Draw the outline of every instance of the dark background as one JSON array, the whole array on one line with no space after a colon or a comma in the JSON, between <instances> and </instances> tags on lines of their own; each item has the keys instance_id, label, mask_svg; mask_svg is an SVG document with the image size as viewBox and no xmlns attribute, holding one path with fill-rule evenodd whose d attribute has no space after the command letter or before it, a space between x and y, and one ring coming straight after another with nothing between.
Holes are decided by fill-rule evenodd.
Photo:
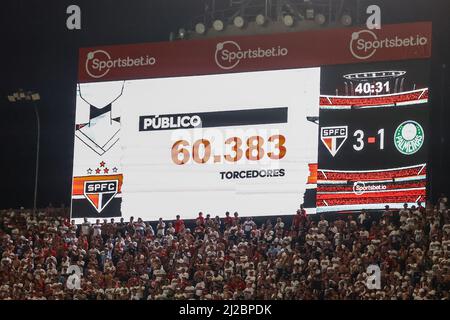
<instances>
[{"instance_id":1,"label":"dark background","mask_svg":"<svg viewBox=\"0 0 450 320\"><path fill-rule=\"evenodd\" d=\"M0 38L2 42L0 53L0 137L1 145L0 164L2 181L0 189L0 208L32 206L33 200L36 135L34 112L29 104L9 103L6 96L20 88L40 91L39 111L41 118L41 142L38 205L44 206L51 202L56 206L70 201L73 146L75 95L77 72L78 48L99 45L161 41L168 40L170 32L187 25L194 17L202 14L203 0L82 0L2 0L0 12ZM430 166L433 196L436 197L441 190L449 193L450 188L446 178L450 176L449 135L446 128L449 118L449 96L448 67L444 70L442 65L449 62L450 0L372 0L362 2L364 8L371 4L379 4L382 10L382 24L433 20L433 57L431 71L431 121L433 130L431 140L431 156ZM82 30L66 30L66 8L72 4L80 5L82 13Z\"/></svg>"}]
</instances>

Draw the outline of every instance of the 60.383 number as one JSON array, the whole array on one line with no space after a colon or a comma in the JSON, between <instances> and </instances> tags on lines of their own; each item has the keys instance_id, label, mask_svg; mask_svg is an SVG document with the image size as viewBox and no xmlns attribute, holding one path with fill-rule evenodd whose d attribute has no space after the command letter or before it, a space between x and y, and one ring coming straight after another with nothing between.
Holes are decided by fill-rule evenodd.
<instances>
[{"instance_id":1,"label":"60.383 number","mask_svg":"<svg viewBox=\"0 0 450 320\"><path fill-rule=\"evenodd\" d=\"M265 152L265 140L260 136L252 136L246 139L244 147L241 137L233 137L229 138L225 141L225 145L230 145L233 154L226 154L222 156L224 160L232 163L240 161L245 156L246 160L256 161L262 159L265 155L272 160L279 160L285 157L287 151L285 146L286 138L282 135L272 135L266 141L274 144L274 151ZM215 163L221 161L222 157L221 155L211 155L211 142L206 139L199 139L191 146L187 140L179 140L174 143L171 150L171 154L173 162L178 165L186 164L191 158L195 162L201 164L208 162L212 156Z\"/></svg>"}]
</instances>

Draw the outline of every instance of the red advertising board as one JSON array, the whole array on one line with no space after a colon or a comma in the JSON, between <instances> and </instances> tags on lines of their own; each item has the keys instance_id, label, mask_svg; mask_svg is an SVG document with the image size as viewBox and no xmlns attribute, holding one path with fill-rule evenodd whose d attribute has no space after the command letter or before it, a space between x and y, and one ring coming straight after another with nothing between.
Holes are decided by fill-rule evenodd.
<instances>
[{"instance_id":1,"label":"red advertising board","mask_svg":"<svg viewBox=\"0 0 450 320\"><path fill-rule=\"evenodd\" d=\"M379 30L371 30L356 28L333 29L251 36L236 36L223 38L123 45L81 48L79 52L79 82L86 82L196 75L278 69L282 69L381 61L429 58L431 54L431 36L432 32L431 21L405 24L385 25Z\"/></svg>"}]
</instances>

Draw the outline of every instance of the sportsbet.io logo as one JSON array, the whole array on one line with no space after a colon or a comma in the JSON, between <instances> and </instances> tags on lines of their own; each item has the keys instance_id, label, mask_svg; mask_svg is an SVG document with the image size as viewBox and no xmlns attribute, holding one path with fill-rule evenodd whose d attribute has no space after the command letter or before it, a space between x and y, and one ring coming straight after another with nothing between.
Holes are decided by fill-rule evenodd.
<instances>
[{"instance_id":1,"label":"sportsbet.io logo","mask_svg":"<svg viewBox=\"0 0 450 320\"><path fill-rule=\"evenodd\" d=\"M234 41L229 40L227 41L221 42L216 45L215 56L215 62L221 69L228 70L235 68L242 60L253 59L258 58L262 59L263 58L280 57L288 55L288 49L280 46L268 48L262 48L260 47L252 49L247 49L243 50L238 43Z\"/></svg>"},{"instance_id":2,"label":"sportsbet.io logo","mask_svg":"<svg viewBox=\"0 0 450 320\"><path fill-rule=\"evenodd\" d=\"M411 155L417 152L422 146L424 142L424 130L420 124L412 120L408 120L400 124L395 131L394 136L394 143L398 151L406 155Z\"/></svg>"},{"instance_id":3,"label":"sportsbet.io logo","mask_svg":"<svg viewBox=\"0 0 450 320\"><path fill-rule=\"evenodd\" d=\"M376 53L378 49L403 48L425 46L428 42L428 38L418 34L414 36L405 37L405 38L397 36L388 38L379 39L376 33L370 30L363 30L352 33L349 48L352 55L359 60L365 60L370 58Z\"/></svg>"},{"instance_id":4,"label":"sportsbet.io logo","mask_svg":"<svg viewBox=\"0 0 450 320\"><path fill-rule=\"evenodd\" d=\"M382 184L367 184L366 186L366 183L362 181L358 181L353 183L353 192L357 195L362 195L369 191L377 192L378 191L382 191L387 189L387 186Z\"/></svg>"},{"instance_id":5,"label":"sportsbet.io logo","mask_svg":"<svg viewBox=\"0 0 450 320\"><path fill-rule=\"evenodd\" d=\"M85 67L86 72L90 77L98 79L103 77L108 74L111 69L118 68L140 67L151 66L156 65L156 58L149 55L134 57L129 56L112 59L111 55L105 50L96 50L88 53L86 58Z\"/></svg>"}]
</instances>

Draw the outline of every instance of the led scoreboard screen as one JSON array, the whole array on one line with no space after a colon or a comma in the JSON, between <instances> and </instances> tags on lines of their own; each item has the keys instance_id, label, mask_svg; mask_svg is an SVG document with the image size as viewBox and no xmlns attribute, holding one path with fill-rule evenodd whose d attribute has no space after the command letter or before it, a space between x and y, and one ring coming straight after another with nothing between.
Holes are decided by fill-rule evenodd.
<instances>
[{"instance_id":1,"label":"led scoreboard screen","mask_svg":"<svg viewBox=\"0 0 450 320\"><path fill-rule=\"evenodd\" d=\"M71 216L75 218L141 217L145 220L172 219L179 213L184 219L195 218L200 211L214 216L237 211L242 216L264 216L292 214L303 204L308 214L382 208L387 204L394 208L425 200L428 126L428 97L429 59L431 55L431 23L389 25L374 31L351 29L309 31L297 33L88 48L81 48L77 92ZM334 50L322 50L325 45Z\"/></svg>"},{"instance_id":2,"label":"led scoreboard screen","mask_svg":"<svg viewBox=\"0 0 450 320\"><path fill-rule=\"evenodd\" d=\"M318 157L319 161L317 191L317 211L336 211L354 209L378 209L386 205L397 209L405 202L411 204L425 200L427 151L426 140L429 131L428 120L428 81L429 65L427 61L417 61L372 63L367 65L347 65L326 67L322 67L322 92L320 104L320 143Z\"/></svg>"}]
</instances>

